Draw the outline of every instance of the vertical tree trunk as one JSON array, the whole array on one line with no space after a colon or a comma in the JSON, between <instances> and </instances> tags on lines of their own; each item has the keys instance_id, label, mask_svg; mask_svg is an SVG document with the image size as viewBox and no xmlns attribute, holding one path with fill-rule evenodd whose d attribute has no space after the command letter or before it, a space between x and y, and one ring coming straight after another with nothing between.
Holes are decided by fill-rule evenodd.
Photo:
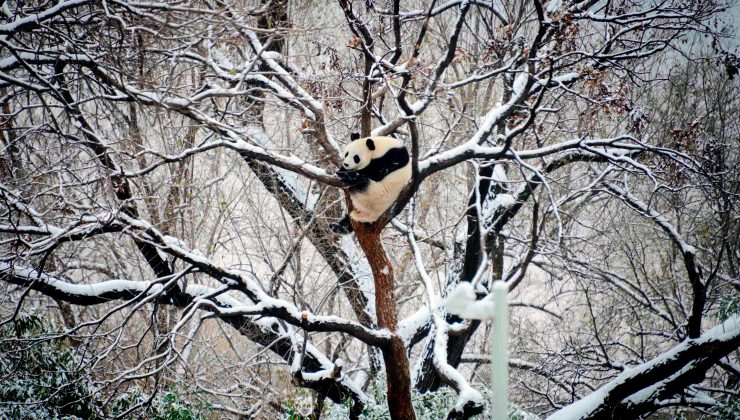
<instances>
[{"instance_id":1,"label":"vertical tree trunk","mask_svg":"<svg viewBox=\"0 0 740 420\"><path fill-rule=\"evenodd\" d=\"M385 363L387 380L388 408L392 419L415 419L415 415L411 401L411 384L409 370L409 363L403 341L395 334L397 330L397 307L393 296L394 284L393 268L382 245L380 234L382 227L381 223L371 224L357 223L353 222L353 227L361 247L366 255L373 274L375 286L375 299L378 327L387 329L394 334L391 346L382 349L383 358Z\"/></svg>"}]
</instances>

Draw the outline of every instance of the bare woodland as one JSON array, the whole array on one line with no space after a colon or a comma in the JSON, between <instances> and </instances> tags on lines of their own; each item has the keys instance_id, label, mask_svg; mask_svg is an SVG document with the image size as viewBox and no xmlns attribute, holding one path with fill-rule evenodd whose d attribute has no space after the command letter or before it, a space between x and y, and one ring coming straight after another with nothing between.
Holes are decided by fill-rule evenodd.
<instances>
[{"instance_id":1,"label":"bare woodland","mask_svg":"<svg viewBox=\"0 0 740 420\"><path fill-rule=\"evenodd\" d=\"M178 397L186 411L205 418L467 418L488 415L490 323L460 319L445 312L445 297L459 282L472 282L481 300L495 280L507 281L511 304L510 359L512 417L574 419L664 417L717 418L739 415L740 275L740 106L731 4L719 1L248 0L34 1L0 0L0 328L15 332L0 337L0 416L19 416L36 405L53 405L68 389L80 389L56 413L84 404L88 417L147 417L158 402ZM342 148L353 133L401 137L412 156L413 179L394 206L375 224L354 224L354 233L342 237L329 229L352 205L336 173ZM71 379L21 400L10 379L26 374L14 364L39 346L55 346L71 355L61 374ZM31 315L43 320L42 332L20 335L20 324Z\"/></svg>"}]
</instances>

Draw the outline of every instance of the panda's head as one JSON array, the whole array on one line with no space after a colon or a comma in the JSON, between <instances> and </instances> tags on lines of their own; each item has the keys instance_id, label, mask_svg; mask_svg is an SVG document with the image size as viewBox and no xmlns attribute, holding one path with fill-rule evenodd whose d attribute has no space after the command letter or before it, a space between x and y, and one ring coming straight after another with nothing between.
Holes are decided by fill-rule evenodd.
<instances>
[{"instance_id":1,"label":"panda's head","mask_svg":"<svg viewBox=\"0 0 740 420\"><path fill-rule=\"evenodd\" d=\"M373 157L373 153L376 148L375 145L374 140L370 138L353 140L344 150L342 170L360 170L368 166Z\"/></svg>"},{"instance_id":2,"label":"panda's head","mask_svg":"<svg viewBox=\"0 0 740 420\"><path fill-rule=\"evenodd\" d=\"M395 148L402 148L403 144L400 140L388 137L371 137L359 139L357 134L353 133L351 138L353 141L346 146L343 152L343 159L342 170L348 170L359 171L368 166L372 160L383 156L389 150Z\"/></svg>"}]
</instances>

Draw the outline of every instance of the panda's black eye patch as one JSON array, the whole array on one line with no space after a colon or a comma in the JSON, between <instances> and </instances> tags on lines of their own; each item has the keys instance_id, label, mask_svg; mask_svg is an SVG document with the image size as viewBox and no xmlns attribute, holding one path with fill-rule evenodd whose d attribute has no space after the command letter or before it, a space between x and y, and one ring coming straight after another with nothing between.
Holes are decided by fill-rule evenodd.
<instances>
[{"instance_id":1,"label":"panda's black eye patch","mask_svg":"<svg viewBox=\"0 0 740 420\"><path fill-rule=\"evenodd\" d=\"M345 158L348 156L349 152L345 152Z\"/></svg>"},{"instance_id":2,"label":"panda's black eye patch","mask_svg":"<svg viewBox=\"0 0 740 420\"><path fill-rule=\"evenodd\" d=\"M360 162L360 159L358 155L355 155L353 159L354 159L354 161L356 164Z\"/></svg>"}]
</instances>

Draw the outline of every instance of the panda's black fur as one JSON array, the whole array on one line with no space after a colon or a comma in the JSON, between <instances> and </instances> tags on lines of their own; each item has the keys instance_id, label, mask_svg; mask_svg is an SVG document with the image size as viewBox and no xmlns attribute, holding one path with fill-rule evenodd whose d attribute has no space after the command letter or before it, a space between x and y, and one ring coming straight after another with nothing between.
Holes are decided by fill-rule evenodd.
<instances>
[{"instance_id":1,"label":"panda's black fur","mask_svg":"<svg viewBox=\"0 0 740 420\"><path fill-rule=\"evenodd\" d=\"M341 179L350 185L349 189L351 192L364 191L368 186L370 180L377 182L382 181L388 174L409 164L410 158L408 151L404 148L391 149L384 155L377 159L373 159L368 166L358 171L344 170L340 170L336 173Z\"/></svg>"}]
</instances>

